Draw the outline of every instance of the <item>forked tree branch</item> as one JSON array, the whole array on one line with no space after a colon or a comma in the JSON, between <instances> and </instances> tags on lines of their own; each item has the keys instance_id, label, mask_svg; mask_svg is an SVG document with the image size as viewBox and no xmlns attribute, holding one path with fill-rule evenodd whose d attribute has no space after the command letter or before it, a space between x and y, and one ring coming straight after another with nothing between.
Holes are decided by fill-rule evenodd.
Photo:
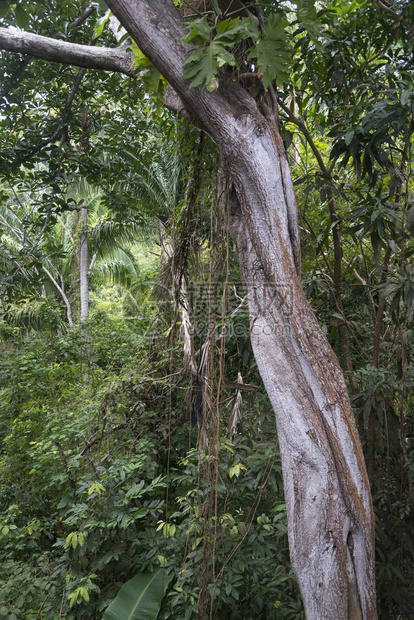
<instances>
[{"instance_id":1,"label":"forked tree branch","mask_svg":"<svg viewBox=\"0 0 414 620\"><path fill-rule=\"evenodd\" d=\"M92 2L76 17L74 21L72 21L69 25L70 28L75 28L81 25L88 19L90 15L99 9L99 4L95 2Z\"/></svg>"},{"instance_id":2,"label":"forked tree branch","mask_svg":"<svg viewBox=\"0 0 414 620\"><path fill-rule=\"evenodd\" d=\"M63 281L61 287L57 281L46 267L42 266L43 271L44 271L55 287L60 294L66 306L68 323L71 326L73 326L73 322L71 308L70 303L67 297L63 288Z\"/></svg>"},{"instance_id":3,"label":"forked tree branch","mask_svg":"<svg viewBox=\"0 0 414 620\"><path fill-rule=\"evenodd\" d=\"M414 36L414 26L408 22L401 16L397 13L387 4L381 0L372 0L379 8L383 12L391 16L392 18L403 26Z\"/></svg>"},{"instance_id":4,"label":"forked tree branch","mask_svg":"<svg viewBox=\"0 0 414 620\"><path fill-rule=\"evenodd\" d=\"M126 52L124 48L95 47L90 45L82 45L63 41L11 28L0 27L0 49L26 54L45 60L87 68L117 72L131 77L135 77L135 66L131 53Z\"/></svg>"}]
</instances>

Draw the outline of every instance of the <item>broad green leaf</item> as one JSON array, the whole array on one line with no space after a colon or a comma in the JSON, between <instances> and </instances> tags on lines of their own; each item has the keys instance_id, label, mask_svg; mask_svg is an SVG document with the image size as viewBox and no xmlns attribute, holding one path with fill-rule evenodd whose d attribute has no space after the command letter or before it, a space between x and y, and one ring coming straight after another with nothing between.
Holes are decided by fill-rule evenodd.
<instances>
[{"instance_id":1,"label":"broad green leaf","mask_svg":"<svg viewBox=\"0 0 414 620\"><path fill-rule=\"evenodd\" d=\"M345 143L348 147L349 146L353 139L355 134L355 130L351 130L347 132L344 137L345 139Z\"/></svg>"},{"instance_id":2,"label":"broad green leaf","mask_svg":"<svg viewBox=\"0 0 414 620\"><path fill-rule=\"evenodd\" d=\"M79 589L77 589L70 595L69 600L69 607L72 608L77 601L79 594L80 594Z\"/></svg>"},{"instance_id":3,"label":"broad green leaf","mask_svg":"<svg viewBox=\"0 0 414 620\"><path fill-rule=\"evenodd\" d=\"M194 43L196 45L200 45L211 40L211 35L213 28L209 23L207 17L202 17L187 24L187 27L191 28L189 34L185 37L185 41Z\"/></svg>"},{"instance_id":4,"label":"broad green leaf","mask_svg":"<svg viewBox=\"0 0 414 620\"><path fill-rule=\"evenodd\" d=\"M293 55L293 50L288 40L287 34L285 29L288 25L287 21L285 17L281 18L277 15L271 15L265 29L265 38L259 41L252 50L250 54L250 58L257 58L257 63L259 71L262 77L263 84L266 90L272 81L276 79L279 85L287 81L289 77L289 70Z\"/></svg>"},{"instance_id":5,"label":"broad green leaf","mask_svg":"<svg viewBox=\"0 0 414 620\"><path fill-rule=\"evenodd\" d=\"M297 21L302 25L317 48L322 49L319 40L320 33L322 29L322 24L318 19L317 8L316 10L314 0L297 0Z\"/></svg>"},{"instance_id":6,"label":"broad green leaf","mask_svg":"<svg viewBox=\"0 0 414 620\"><path fill-rule=\"evenodd\" d=\"M259 34L257 26L252 18L236 18L231 20L227 19L220 22L217 26L217 34L214 39L214 42L220 42L220 44L230 47L244 39L250 37L256 40L259 38Z\"/></svg>"},{"instance_id":7,"label":"broad green leaf","mask_svg":"<svg viewBox=\"0 0 414 620\"><path fill-rule=\"evenodd\" d=\"M16 6L15 13L16 21L19 27L25 30L28 30L30 21L29 20L29 16L26 10L19 4Z\"/></svg>"},{"instance_id":8,"label":"broad green leaf","mask_svg":"<svg viewBox=\"0 0 414 620\"><path fill-rule=\"evenodd\" d=\"M239 463L237 463L231 467L229 471L229 477L231 478L235 477L233 476L239 477L241 471L246 470L246 468L243 464Z\"/></svg>"},{"instance_id":9,"label":"broad green leaf","mask_svg":"<svg viewBox=\"0 0 414 620\"><path fill-rule=\"evenodd\" d=\"M73 549L77 549L76 548L78 544L82 547L83 546L85 541L85 537L83 533L81 532L72 532L66 537L64 545L66 549L72 545Z\"/></svg>"},{"instance_id":10,"label":"broad green leaf","mask_svg":"<svg viewBox=\"0 0 414 620\"><path fill-rule=\"evenodd\" d=\"M85 601L88 602L89 602L90 598L88 591L85 587L81 587L80 590L80 594Z\"/></svg>"},{"instance_id":11,"label":"broad green leaf","mask_svg":"<svg viewBox=\"0 0 414 620\"><path fill-rule=\"evenodd\" d=\"M200 85L204 85L210 91L217 89L218 85L217 79L215 77L218 67L218 62L212 51L211 45L206 48L200 48L194 51L190 58L189 58L187 66L183 74L183 77L190 80L190 86L195 87Z\"/></svg>"},{"instance_id":12,"label":"broad green leaf","mask_svg":"<svg viewBox=\"0 0 414 620\"><path fill-rule=\"evenodd\" d=\"M142 77L142 81L147 91L158 94L162 88L164 84L162 76L160 72L153 66L149 67L145 74Z\"/></svg>"},{"instance_id":13,"label":"broad green leaf","mask_svg":"<svg viewBox=\"0 0 414 620\"><path fill-rule=\"evenodd\" d=\"M8 12L10 6L8 1L2 0L4 1L0 1L0 18L5 17Z\"/></svg>"},{"instance_id":14,"label":"broad green leaf","mask_svg":"<svg viewBox=\"0 0 414 620\"><path fill-rule=\"evenodd\" d=\"M100 494L103 492L105 492L105 488L102 484L98 483L94 483L89 487L88 491L88 495L90 495L95 492L99 494Z\"/></svg>"},{"instance_id":15,"label":"broad green leaf","mask_svg":"<svg viewBox=\"0 0 414 620\"><path fill-rule=\"evenodd\" d=\"M404 106L405 106L413 94L414 91L412 87L410 86L411 87L402 90L401 95L401 105Z\"/></svg>"},{"instance_id":16,"label":"broad green leaf","mask_svg":"<svg viewBox=\"0 0 414 620\"><path fill-rule=\"evenodd\" d=\"M129 48L133 53L133 58L137 71L141 72L140 77L147 91L151 93L159 94L165 82L160 73L147 57L144 55L134 42Z\"/></svg>"},{"instance_id":17,"label":"broad green leaf","mask_svg":"<svg viewBox=\"0 0 414 620\"><path fill-rule=\"evenodd\" d=\"M216 36L211 40L212 27L203 18L192 23L193 28L185 40L197 44L209 43L195 50L187 60L183 77L190 80L190 87L202 85L210 91L217 89L218 85L217 75L219 67L226 65L237 66L236 59L230 50L237 43L246 38L258 39L259 35L255 22L249 18L238 18L231 20L227 19L218 23Z\"/></svg>"},{"instance_id":18,"label":"broad green leaf","mask_svg":"<svg viewBox=\"0 0 414 620\"><path fill-rule=\"evenodd\" d=\"M158 615L163 595L171 578L162 568L153 574L139 573L129 581L123 585L117 596L110 605L103 616L103 620L155 620Z\"/></svg>"},{"instance_id":19,"label":"broad green leaf","mask_svg":"<svg viewBox=\"0 0 414 620\"><path fill-rule=\"evenodd\" d=\"M99 37L102 33L104 29L107 22L108 22L111 15L111 13L108 9L105 14L96 21L94 32L94 38L95 38Z\"/></svg>"}]
</instances>

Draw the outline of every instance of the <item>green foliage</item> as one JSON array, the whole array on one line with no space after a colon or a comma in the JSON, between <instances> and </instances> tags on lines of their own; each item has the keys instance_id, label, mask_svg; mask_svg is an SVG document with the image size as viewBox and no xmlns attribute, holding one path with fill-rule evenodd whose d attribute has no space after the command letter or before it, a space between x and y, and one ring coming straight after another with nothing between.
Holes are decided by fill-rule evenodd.
<instances>
[{"instance_id":1,"label":"green foliage","mask_svg":"<svg viewBox=\"0 0 414 620\"><path fill-rule=\"evenodd\" d=\"M100 313L90 317L88 354L81 329L73 328L56 340L52 332L4 331L9 352L0 366L2 405L0 409L4 447L0 468L1 477L0 500L6 518L0 524L0 550L5 561L0 572L0 608L10 614L33 614L51 620L58 608L66 619L100 617L124 583L143 570L154 574L165 565L175 576L163 600L161 617L197 612L203 531L211 522L220 534L215 555L216 565L224 570L213 596L219 613L262 614L272 600L269 618L301 618L300 610L294 613L296 591L292 574L285 564L288 559L285 510L281 499L275 505L274 496L283 497L280 464L267 434L264 413L253 415L257 430L220 447L221 475L226 485L219 484L218 512L211 520L198 511L210 491L207 481L197 484L200 473L214 461L194 449L185 457L188 431L183 423L183 401L179 397L173 408L177 416L169 469L169 520L165 520L165 454L167 438L159 412L166 410L165 386L146 379L146 339L133 322L111 319ZM275 575L273 551L281 560ZM257 548L252 558L251 544Z\"/></svg>"},{"instance_id":2,"label":"green foliage","mask_svg":"<svg viewBox=\"0 0 414 620\"><path fill-rule=\"evenodd\" d=\"M16 4L15 12L15 16L17 25L24 30L29 30L30 24L30 19L29 15L24 8L23 8L21 3Z\"/></svg>"},{"instance_id":3,"label":"green foliage","mask_svg":"<svg viewBox=\"0 0 414 620\"><path fill-rule=\"evenodd\" d=\"M357 208L351 215L356 223L350 230L354 233L359 232L364 235L369 235L376 260L379 261L381 247L385 247L389 244L395 252L398 248L393 240L396 226L401 218L399 211L399 204L388 201L381 202L383 200L380 196L370 197L363 199L362 205Z\"/></svg>"},{"instance_id":4,"label":"green foliage","mask_svg":"<svg viewBox=\"0 0 414 620\"><path fill-rule=\"evenodd\" d=\"M188 58L183 76L189 80L192 87L201 85L211 92L219 87L220 68L226 66L240 68L240 63L249 58L251 64L248 70L256 70L266 91L273 81L279 86L291 82L291 71L294 55L294 44L298 38L303 49L303 34L307 39L307 43L319 49L320 45L321 23L313 2L302 0L296 6L296 22L288 21L289 9L285 15L281 8L269 14L264 26L259 30L257 22L252 16L248 17L212 21L209 15L202 16L185 24L190 31L184 41L199 46ZM247 50L243 58L239 58L238 45L243 41ZM292 25L298 26L293 33Z\"/></svg>"},{"instance_id":5,"label":"green foliage","mask_svg":"<svg viewBox=\"0 0 414 620\"><path fill-rule=\"evenodd\" d=\"M403 314L406 321L410 324L412 323L413 315L414 293L414 275L412 265L408 265L402 268L399 272L395 272L386 283L379 285L378 289L383 297L390 298L390 312L398 314Z\"/></svg>"},{"instance_id":6,"label":"green foliage","mask_svg":"<svg viewBox=\"0 0 414 620\"><path fill-rule=\"evenodd\" d=\"M148 92L152 94L156 101L161 105L162 101L161 102L162 95L166 87L167 83L160 73L141 51L134 42L130 47L133 54L133 59L136 66L136 70L139 74L143 84Z\"/></svg>"},{"instance_id":7,"label":"green foliage","mask_svg":"<svg viewBox=\"0 0 414 620\"><path fill-rule=\"evenodd\" d=\"M289 71L293 54L287 31L288 23L286 17L276 13L270 16L265 28L265 35L263 39L259 40L250 52L250 58L257 58L257 66L265 88L266 90L272 81L276 80L279 86L289 80Z\"/></svg>"},{"instance_id":8,"label":"green foliage","mask_svg":"<svg viewBox=\"0 0 414 620\"><path fill-rule=\"evenodd\" d=\"M175 480L184 493L177 492L176 509L171 515L171 523L160 522L159 528L166 538L165 546L160 548L162 560L168 568L176 567L178 575L172 590L167 596L175 617L196 618L199 611L199 598L203 577L198 568L202 563L204 545L213 545L213 556L208 559L204 571L214 562L217 578L207 586L216 618L228 615L235 617L302 618L300 605L293 614L295 585L293 574L284 562L287 552L286 508L283 502L274 501L282 487L281 467L272 445L267 446L239 437L234 444L224 440L219 447L219 482L211 500L207 471L214 466L208 452L191 451L180 461ZM177 565L178 550L184 543L186 548L184 561ZM217 512L208 513L209 501L216 501Z\"/></svg>"},{"instance_id":9,"label":"green foliage","mask_svg":"<svg viewBox=\"0 0 414 620\"><path fill-rule=\"evenodd\" d=\"M244 18L226 19L219 22L216 27L211 24L207 17L202 17L186 25L191 30L185 39L189 43L201 46L192 53L186 62L186 68L182 77L189 79L192 87L203 85L210 91L216 90L219 84L217 76L219 68L225 65L237 66L236 58L229 50L242 40L252 37L257 39L259 34L255 23L252 18Z\"/></svg>"},{"instance_id":10,"label":"green foliage","mask_svg":"<svg viewBox=\"0 0 414 620\"><path fill-rule=\"evenodd\" d=\"M161 600L171 578L165 571L162 569L153 574L148 574L140 573L135 576L122 587L116 598L111 604L103 616L103 620L155 620L159 612Z\"/></svg>"},{"instance_id":11,"label":"green foliage","mask_svg":"<svg viewBox=\"0 0 414 620\"><path fill-rule=\"evenodd\" d=\"M8 2L2 2L0 5L0 18L5 17L9 9L9 5L10 6Z\"/></svg>"}]
</instances>

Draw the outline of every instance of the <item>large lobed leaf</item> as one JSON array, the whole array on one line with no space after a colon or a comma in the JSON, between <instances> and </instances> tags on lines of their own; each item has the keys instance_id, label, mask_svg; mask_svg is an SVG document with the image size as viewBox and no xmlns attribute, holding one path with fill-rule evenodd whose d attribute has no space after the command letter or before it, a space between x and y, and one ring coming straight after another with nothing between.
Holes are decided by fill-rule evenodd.
<instances>
[{"instance_id":1,"label":"large lobed leaf","mask_svg":"<svg viewBox=\"0 0 414 620\"><path fill-rule=\"evenodd\" d=\"M213 39L214 26L210 25L206 16L190 23L191 31L185 40L198 45L204 45L194 51L187 61L183 77L190 80L190 87L204 85L210 92L218 88L217 72L219 67L226 65L237 66L237 62L233 54L229 51L234 45L242 40L252 36L258 36L256 24L249 18L236 18L232 20L226 19L218 23L216 34Z\"/></svg>"},{"instance_id":2,"label":"large lobed leaf","mask_svg":"<svg viewBox=\"0 0 414 620\"><path fill-rule=\"evenodd\" d=\"M285 17L281 17L276 14L272 14L269 19L265 27L265 37L257 42L250 52L250 58L257 58L257 64L260 76L261 75L264 88L267 89L272 81L276 79L279 85L288 81L290 73L290 67L293 55L293 50L286 30L288 23Z\"/></svg>"}]
</instances>

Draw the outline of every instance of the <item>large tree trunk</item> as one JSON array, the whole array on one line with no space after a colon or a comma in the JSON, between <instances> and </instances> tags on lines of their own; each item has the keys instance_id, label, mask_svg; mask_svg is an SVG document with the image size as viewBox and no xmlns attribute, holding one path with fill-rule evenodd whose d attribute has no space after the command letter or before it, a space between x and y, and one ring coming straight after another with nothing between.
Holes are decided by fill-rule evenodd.
<instances>
[{"instance_id":1,"label":"large tree trunk","mask_svg":"<svg viewBox=\"0 0 414 620\"><path fill-rule=\"evenodd\" d=\"M229 180L231 228L249 301L252 346L263 381L275 412L282 460L288 519L291 560L299 583L308 620L376 619L374 564L374 526L368 479L344 379L337 360L305 298L298 276L299 257L295 199L287 161L276 122L265 105L260 112L255 102L237 83L224 80L218 92L214 93L189 88L182 74L188 47L178 40L185 34L179 26L179 17L170 0L107 0L109 6L143 51L167 78L194 117L216 139Z\"/></svg>"},{"instance_id":2,"label":"large tree trunk","mask_svg":"<svg viewBox=\"0 0 414 620\"><path fill-rule=\"evenodd\" d=\"M282 462L289 527L289 539L291 559L301 590L307 618L317 620L375 618L374 559L373 524L368 482L361 450L343 376L336 358L320 328L298 282L292 260L287 260L286 246L276 232L279 221L272 206L263 217L262 208L253 210L249 215L237 199L232 197L231 230L235 241L244 284L248 295L252 346L265 387L275 411ZM282 208L284 198L279 186L276 200Z\"/></svg>"}]
</instances>

